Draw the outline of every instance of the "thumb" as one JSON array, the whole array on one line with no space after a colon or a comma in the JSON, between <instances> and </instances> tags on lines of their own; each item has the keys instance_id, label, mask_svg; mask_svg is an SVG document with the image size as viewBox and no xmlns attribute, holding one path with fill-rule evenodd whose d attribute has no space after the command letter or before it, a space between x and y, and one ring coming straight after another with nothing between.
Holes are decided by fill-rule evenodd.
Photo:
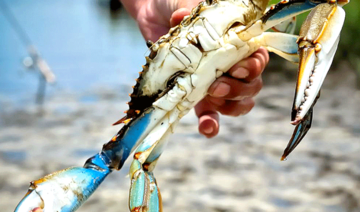
<instances>
[{"instance_id":1,"label":"thumb","mask_svg":"<svg viewBox=\"0 0 360 212\"><path fill-rule=\"evenodd\" d=\"M179 0L177 4L177 8L173 13L170 20L170 26L173 27L179 24L184 17L185 16L189 15L191 11L191 9L198 5L201 0L189 0L185 1L183 0Z\"/></svg>"}]
</instances>

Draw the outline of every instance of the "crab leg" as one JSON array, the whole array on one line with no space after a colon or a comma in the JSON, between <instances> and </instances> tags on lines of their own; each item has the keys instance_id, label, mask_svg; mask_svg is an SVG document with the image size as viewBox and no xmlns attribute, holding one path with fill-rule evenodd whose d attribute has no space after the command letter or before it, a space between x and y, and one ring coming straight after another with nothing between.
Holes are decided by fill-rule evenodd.
<instances>
[{"instance_id":1,"label":"crab leg","mask_svg":"<svg viewBox=\"0 0 360 212\"><path fill-rule=\"evenodd\" d=\"M290 139L289 144L283 154L282 159L286 158L290 153L298 144L311 126L312 113L312 109L319 95L320 89L332 62L334 56L338 45L340 33L345 17L345 12L340 6L335 3L331 4L322 4L316 7L309 15L301 29L300 36L298 41L300 58L300 63L298 75L298 80L294 100L292 112L292 123L298 125L295 130L293 137ZM300 129L301 136L295 136Z\"/></svg>"},{"instance_id":2,"label":"crab leg","mask_svg":"<svg viewBox=\"0 0 360 212\"><path fill-rule=\"evenodd\" d=\"M292 17L291 19L288 19L281 23L271 28L276 32L279 32L291 34L294 34L296 29L296 17Z\"/></svg>"},{"instance_id":3,"label":"crab leg","mask_svg":"<svg viewBox=\"0 0 360 212\"><path fill-rule=\"evenodd\" d=\"M61 170L31 183L29 190L25 196L18 205L14 212L25 212L41 210L45 211L71 212L76 210L96 189L109 173L114 169L120 169L131 152L147 137L146 141L155 141L158 139L154 138L157 134L153 132L154 127L157 130L161 125L162 129L171 130L171 124L164 124L166 120L171 123L175 122L189 111L188 107L177 105L187 93L184 89L189 87L190 76L186 79L178 79L179 83L169 92L147 109L143 113L123 127L119 132L109 143L105 144L101 152L87 160L84 167L77 167ZM167 132L159 133L159 130L154 131L161 135ZM143 148L149 143L145 142L142 146ZM181 111L176 108L182 108ZM152 132L149 136L149 132Z\"/></svg>"},{"instance_id":4,"label":"crab leg","mask_svg":"<svg viewBox=\"0 0 360 212\"><path fill-rule=\"evenodd\" d=\"M178 122L178 120L175 120L168 117L164 117L160 124L154 128L154 130L147 136L142 144L138 148L134 155L134 159L131 166L129 175L131 176L131 180L130 195L129 205L130 211L141 211L145 210L153 212L157 212L161 211L161 198L160 191L156 183L156 181L152 172L156 164L158 159L162 153L166 144L167 139L169 135L173 132L173 129ZM177 111L177 108L173 109Z\"/></svg>"},{"instance_id":5,"label":"crab leg","mask_svg":"<svg viewBox=\"0 0 360 212\"><path fill-rule=\"evenodd\" d=\"M281 26L285 21L290 23L294 16L296 16L310 10L320 4L326 3L332 0L283 0L275 5L271 6L269 10L262 16L260 20L257 21L249 27L245 27L243 26L239 28L239 36L242 40L246 41L252 38L260 35L264 32L271 28L276 28L274 29L278 31L277 26Z\"/></svg>"},{"instance_id":6,"label":"crab leg","mask_svg":"<svg viewBox=\"0 0 360 212\"><path fill-rule=\"evenodd\" d=\"M293 125L297 125L282 158L283 160L297 146L310 128L313 113L312 108L314 106L322 84L327 73L330 67L338 45L340 32L344 22L345 17L345 13L341 6L347 4L350 0L284 0L276 5L271 7L265 15L258 21L248 28L243 29L237 34L244 40L248 40L253 39L255 43L266 46L268 50L274 52L288 60L294 62L299 62L299 67L298 78L291 117ZM294 53L295 43L291 44L294 37L288 35L276 33L277 39L274 38L275 33L262 33L268 29L299 14L312 9L301 29L299 38L297 39L299 59ZM280 35L283 38L279 39Z\"/></svg>"},{"instance_id":7,"label":"crab leg","mask_svg":"<svg viewBox=\"0 0 360 212\"><path fill-rule=\"evenodd\" d=\"M66 169L53 173L31 183L29 190L25 196L18 205L14 212L24 212L35 211L39 209L46 211L71 212L76 210L96 189L100 184L113 169L120 169L129 155L143 138L148 134L166 112L161 110L156 110L153 108L149 108L138 118L122 128L120 131L109 143L105 144L103 150L94 156L88 159L83 167L74 167Z\"/></svg>"},{"instance_id":8,"label":"crab leg","mask_svg":"<svg viewBox=\"0 0 360 212\"><path fill-rule=\"evenodd\" d=\"M266 47L268 51L273 52L287 60L294 63L299 63L298 48L296 41L298 40L298 36L284 33L276 32L265 32L259 36L254 38L254 42L261 46Z\"/></svg>"},{"instance_id":9,"label":"crab leg","mask_svg":"<svg viewBox=\"0 0 360 212\"><path fill-rule=\"evenodd\" d=\"M167 113L146 137L137 149L134 155L134 159L130 168L129 174L131 179L129 206L130 210L135 212L140 211L158 212L162 210L161 198L160 191L156 183L155 177L152 172L157 162L165 147L167 139L171 133L173 133L174 129L181 117L185 115L189 110L187 103L181 102L179 100L186 97L186 94L189 94L191 90L188 83L192 76L188 76L184 78L178 78L176 84L172 90L162 98L153 104L156 107L161 106L163 110L168 111ZM173 99L171 104L167 103L170 99ZM169 105L164 107L167 104Z\"/></svg>"}]
</instances>

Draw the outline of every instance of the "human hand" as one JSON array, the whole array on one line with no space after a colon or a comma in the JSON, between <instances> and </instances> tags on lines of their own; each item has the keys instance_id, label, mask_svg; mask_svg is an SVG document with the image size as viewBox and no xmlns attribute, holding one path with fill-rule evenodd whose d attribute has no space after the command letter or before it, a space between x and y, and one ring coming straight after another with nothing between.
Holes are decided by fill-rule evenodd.
<instances>
[{"instance_id":1,"label":"human hand","mask_svg":"<svg viewBox=\"0 0 360 212\"><path fill-rule=\"evenodd\" d=\"M210 87L208 91L208 95L195 106L195 110L196 114L199 118L199 132L209 138L213 137L219 133L219 117L218 112L224 115L234 116L238 116L246 114L253 108L254 104L253 97L259 92L262 87L262 83L261 74L265 67L269 61L269 56L266 49L261 48L249 57L237 63L225 74L217 79ZM192 8L198 4L199 0L189 0L185 1L169 0L150 0L148 5L140 10L136 18L138 22L141 31L145 39L155 41L162 35L167 33L170 27L176 26L185 16L190 14Z\"/></svg>"}]
</instances>

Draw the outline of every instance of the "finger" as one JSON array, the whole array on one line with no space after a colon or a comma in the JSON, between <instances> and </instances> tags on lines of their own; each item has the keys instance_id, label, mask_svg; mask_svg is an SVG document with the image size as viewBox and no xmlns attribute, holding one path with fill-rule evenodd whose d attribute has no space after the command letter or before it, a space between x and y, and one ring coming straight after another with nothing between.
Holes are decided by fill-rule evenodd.
<instances>
[{"instance_id":1,"label":"finger","mask_svg":"<svg viewBox=\"0 0 360 212\"><path fill-rule=\"evenodd\" d=\"M253 108L255 104L254 100L251 98L245 98L245 99L237 101L225 100L222 106L217 106L217 109L221 114L231 116L238 116L247 114ZM214 100L217 104L218 103L218 99L211 97L209 97L208 100L209 102L213 102Z\"/></svg>"},{"instance_id":2,"label":"finger","mask_svg":"<svg viewBox=\"0 0 360 212\"><path fill-rule=\"evenodd\" d=\"M165 34L169 31L169 27L157 25L158 26L153 26L153 28L145 27L140 28L142 34L146 41L150 40L150 41L154 42L158 40L159 38L160 37Z\"/></svg>"},{"instance_id":3,"label":"finger","mask_svg":"<svg viewBox=\"0 0 360 212\"><path fill-rule=\"evenodd\" d=\"M180 0L176 3L178 3L177 6L179 8L186 8L190 10L198 5L202 0Z\"/></svg>"},{"instance_id":4,"label":"finger","mask_svg":"<svg viewBox=\"0 0 360 212\"><path fill-rule=\"evenodd\" d=\"M266 48L262 47L261 47L256 51L264 55L265 57L265 66L269 63L270 57L269 59L269 54Z\"/></svg>"},{"instance_id":5,"label":"finger","mask_svg":"<svg viewBox=\"0 0 360 212\"><path fill-rule=\"evenodd\" d=\"M183 20L184 16L189 15L190 13L190 9L186 8L179 8L181 9L177 9L172 15L170 19L170 27L173 27L179 24Z\"/></svg>"},{"instance_id":6,"label":"finger","mask_svg":"<svg viewBox=\"0 0 360 212\"><path fill-rule=\"evenodd\" d=\"M219 116L215 109L214 105L213 105L206 101L206 99L202 99L195 107L195 110L196 114L199 118L199 122L198 124L199 128L199 132L209 138L213 137L218 134L219 130Z\"/></svg>"},{"instance_id":7,"label":"finger","mask_svg":"<svg viewBox=\"0 0 360 212\"><path fill-rule=\"evenodd\" d=\"M226 99L227 100L241 100L245 98L246 97L252 97L256 95L261 90L262 86L262 81L261 77L258 77L249 82L244 82L228 76L223 76L219 78L209 87L208 94L213 97L222 98Z\"/></svg>"},{"instance_id":8,"label":"finger","mask_svg":"<svg viewBox=\"0 0 360 212\"><path fill-rule=\"evenodd\" d=\"M199 119L199 132L209 138L213 137L217 135L219 131L219 125L218 121L219 117L218 113L209 113L211 114L206 114L202 115Z\"/></svg>"},{"instance_id":9,"label":"finger","mask_svg":"<svg viewBox=\"0 0 360 212\"><path fill-rule=\"evenodd\" d=\"M267 50L263 48L261 48L249 57L241 61L233 66L228 72L229 75L238 79L243 79L248 82L258 77L263 71L269 60L269 56Z\"/></svg>"}]
</instances>

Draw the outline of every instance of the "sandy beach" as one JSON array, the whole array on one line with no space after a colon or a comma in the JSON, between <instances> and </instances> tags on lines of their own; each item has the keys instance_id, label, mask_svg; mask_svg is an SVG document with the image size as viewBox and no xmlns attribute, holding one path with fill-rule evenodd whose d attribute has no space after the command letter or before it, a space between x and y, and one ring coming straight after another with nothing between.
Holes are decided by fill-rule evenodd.
<instances>
[{"instance_id":1,"label":"sandy beach","mask_svg":"<svg viewBox=\"0 0 360 212\"><path fill-rule=\"evenodd\" d=\"M345 65L339 65L338 70L330 73L323 87L322 95L315 108L313 126L304 140L284 163L279 160L293 129L289 115L293 97L295 81L287 82L276 73L264 74L265 87L256 99L256 106L248 115L236 118L221 116L221 129L219 135L212 139L207 139L197 132L197 119L192 111L184 117L175 134L171 136L169 143L156 168L155 175L162 192L164 211L175 211L248 212L353 212L360 211L360 141L360 114L359 110L360 94L356 89L354 73ZM110 125L122 116L122 111L127 109L127 88L120 92L112 87L95 89L85 92L63 92L48 98L41 116L36 106L16 107L3 96L0 100L2 106L0 110L0 204L3 211L12 211L26 192L30 181L55 171L71 166L81 166L87 158L97 153L106 142L119 130L119 126ZM120 171L111 174L94 194L78 211L82 212L99 211L107 212L128 211L128 192L130 181L127 176L130 160L124 166Z\"/></svg>"}]
</instances>

